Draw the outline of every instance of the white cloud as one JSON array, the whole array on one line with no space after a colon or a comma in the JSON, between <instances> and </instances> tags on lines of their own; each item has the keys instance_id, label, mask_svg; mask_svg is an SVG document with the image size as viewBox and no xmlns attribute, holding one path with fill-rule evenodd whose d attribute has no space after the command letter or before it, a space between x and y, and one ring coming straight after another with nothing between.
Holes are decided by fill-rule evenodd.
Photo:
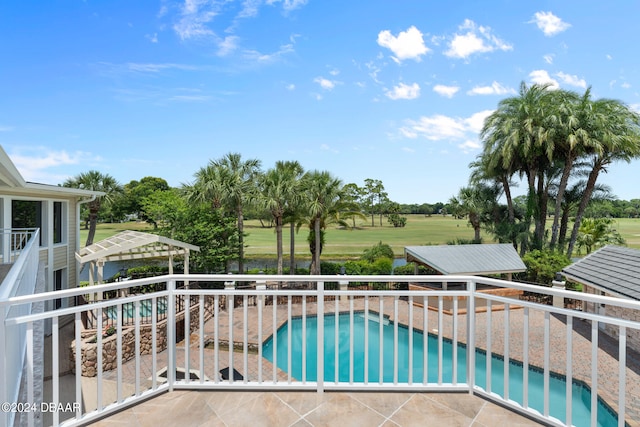
<instances>
[{"instance_id":1,"label":"white cloud","mask_svg":"<svg viewBox=\"0 0 640 427\"><path fill-rule=\"evenodd\" d=\"M640 103L635 103L637 104L633 104L629 105L630 108L640 114Z\"/></svg>"},{"instance_id":2,"label":"white cloud","mask_svg":"<svg viewBox=\"0 0 640 427\"><path fill-rule=\"evenodd\" d=\"M607 54L606 57L607 60L611 60L613 59L611 55L609 54Z\"/></svg>"},{"instance_id":3,"label":"white cloud","mask_svg":"<svg viewBox=\"0 0 640 427\"><path fill-rule=\"evenodd\" d=\"M213 36L214 32L207 26L220 12L221 5L214 1L186 0L180 9L180 18L173 28L177 35L183 40Z\"/></svg>"},{"instance_id":4,"label":"white cloud","mask_svg":"<svg viewBox=\"0 0 640 427\"><path fill-rule=\"evenodd\" d=\"M306 4L308 0L267 0L265 4L272 5L273 5L277 3L282 3L282 6L285 11L291 11L299 8L305 5L307 5Z\"/></svg>"},{"instance_id":5,"label":"white cloud","mask_svg":"<svg viewBox=\"0 0 640 427\"><path fill-rule=\"evenodd\" d=\"M9 132L14 130L14 128L10 126L8 126L0 125L0 132Z\"/></svg>"},{"instance_id":6,"label":"white cloud","mask_svg":"<svg viewBox=\"0 0 640 427\"><path fill-rule=\"evenodd\" d=\"M380 46L388 48L393 52L394 56L391 57L397 62L401 62L402 60L409 59L420 61L420 56L426 54L429 50L424 43L423 36L421 32L414 26L412 26L404 32L400 32L397 37L393 36L389 30L381 31L378 35L377 42Z\"/></svg>"},{"instance_id":7,"label":"white cloud","mask_svg":"<svg viewBox=\"0 0 640 427\"><path fill-rule=\"evenodd\" d=\"M174 69L185 71L192 71L198 68L193 66L188 65L171 63L128 63L124 66L130 71L144 73L157 73L165 70Z\"/></svg>"},{"instance_id":8,"label":"white cloud","mask_svg":"<svg viewBox=\"0 0 640 427\"><path fill-rule=\"evenodd\" d=\"M102 159L87 152L77 151L70 153L64 150L60 151L51 150L44 147L30 147L24 151L20 150L13 152L10 156L16 167L26 181L36 182L48 184L61 184L69 175L55 172L51 172L51 170L61 166L65 166L96 163Z\"/></svg>"},{"instance_id":9,"label":"white cloud","mask_svg":"<svg viewBox=\"0 0 640 427\"><path fill-rule=\"evenodd\" d=\"M457 117L451 117L443 115L424 116L416 120L406 120L404 125L399 130L399 135L405 138L416 139L420 137L424 138L430 141L445 141L456 144L465 153L477 150L482 147L477 136L481 129L487 116L491 114L492 110L484 110L465 118Z\"/></svg>"},{"instance_id":10,"label":"white cloud","mask_svg":"<svg viewBox=\"0 0 640 427\"><path fill-rule=\"evenodd\" d=\"M158 40L157 33L152 33L154 34L148 34L144 36L151 42L154 43L158 43Z\"/></svg>"},{"instance_id":11,"label":"white cloud","mask_svg":"<svg viewBox=\"0 0 640 427\"><path fill-rule=\"evenodd\" d=\"M458 92L460 88L457 86L450 86L442 85L438 84L433 87L433 91L434 91L440 95L446 97L451 98Z\"/></svg>"},{"instance_id":12,"label":"white cloud","mask_svg":"<svg viewBox=\"0 0 640 427\"><path fill-rule=\"evenodd\" d=\"M402 83L398 84L400 85L394 87L393 89L386 92L386 96L393 100L404 99L414 99L419 97L420 93L420 86L416 83L409 85Z\"/></svg>"},{"instance_id":13,"label":"white cloud","mask_svg":"<svg viewBox=\"0 0 640 427\"><path fill-rule=\"evenodd\" d=\"M631 88L631 85L627 82L625 82L621 84L621 87L625 89L627 89Z\"/></svg>"},{"instance_id":14,"label":"white cloud","mask_svg":"<svg viewBox=\"0 0 640 427\"><path fill-rule=\"evenodd\" d=\"M493 35L490 27L480 26L476 25L472 20L466 19L463 24L458 27L460 33L456 33L449 44L449 49L443 53L448 57L466 59L476 53L480 53L491 52L497 50L507 51L512 50L512 46Z\"/></svg>"},{"instance_id":15,"label":"white cloud","mask_svg":"<svg viewBox=\"0 0 640 427\"><path fill-rule=\"evenodd\" d=\"M550 84L550 89L559 89L559 83L554 79L550 76L546 70L533 70L529 75L530 79L533 84Z\"/></svg>"},{"instance_id":16,"label":"white cloud","mask_svg":"<svg viewBox=\"0 0 640 427\"><path fill-rule=\"evenodd\" d=\"M284 87L288 90L291 91L295 90L296 87L295 84L288 84Z\"/></svg>"},{"instance_id":17,"label":"white cloud","mask_svg":"<svg viewBox=\"0 0 640 427\"><path fill-rule=\"evenodd\" d=\"M294 51L292 44L281 45L277 51L269 54L262 53L258 51L254 50L244 50L244 57L249 60L255 62L265 64L274 62L281 58L281 57Z\"/></svg>"},{"instance_id":18,"label":"white cloud","mask_svg":"<svg viewBox=\"0 0 640 427\"><path fill-rule=\"evenodd\" d=\"M218 56L225 56L231 53L238 48L237 43L240 37L234 36L227 36L218 43L218 53L217 51Z\"/></svg>"},{"instance_id":19,"label":"white cloud","mask_svg":"<svg viewBox=\"0 0 640 427\"><path fill-rule=\"evenodd\" d=\"M410 153L414 153L415 151L414 149L407 147L402 147L402 151L404 151Z\"/></svg>"},{"instance_id":20,"label":"white cloud","mask_svg":"<svg viewBox=\"0 0 640 427\"><path fill-rule=\"evenodd\" d=\"M331 90L335 87L337 82L335 81L330 80L323 77L315 77L314 82L319 84L323 89L327 90Z\"/></svg>"},{"instance_id":21,"label":"white cloud","mask_svg":"<svg viewBox=\"0 0 640 427\"><path fill-rule=\"evenodd\" d=\"M467 92L468 95L495 95L514 94L516 93L514 89L502 86L502 85L495 81L489 86L477 86Z\"/></svg>"},{"instance_id":22,"label":"white cloud","mask_svg":"<svg viewBox=\"0 0 640 427\"><path fill-rule=\"evenodd\" d=\"M544 55L543 58L547 64L552 64L554 59L554 55L552 54L546 54L548 55Z\"/></svg>"},{"instance_id":23,"label":"white cloud","mask_svg":"<svg viewBox=\"0 0 640 427\"><path fill-rule=\"evenodd\" d=\"M340 71L337 69L333 69L329 71L329 74L333 75L331 76L336 76L340 74Z\"/></svg>"},{"instance_id":24,"label":"white cloud","mask_svg":"<svg viewBox=\"0 0 640 427\"><path fill-rule=\"evenodd\" d=\"M555 74L562 82L572 86L574 86L582 88L586 88L587 84L585 80L583 79L577 78L579 77L575 75L571 75L561 72L559 72Z\"/></svg>"},{"instance_id":25,"label":"white cloud","mask_svg":"<svg viewBox=\"0 0 640 427\"><path fill-rule=\"evenodd\" d=\"M531 22L536 24L539 29L543 32L545 36L550 37L555 35L568 29L571 25L563 21L558 17L551 12L536 12Z\"/></svg>"}]
</instances>

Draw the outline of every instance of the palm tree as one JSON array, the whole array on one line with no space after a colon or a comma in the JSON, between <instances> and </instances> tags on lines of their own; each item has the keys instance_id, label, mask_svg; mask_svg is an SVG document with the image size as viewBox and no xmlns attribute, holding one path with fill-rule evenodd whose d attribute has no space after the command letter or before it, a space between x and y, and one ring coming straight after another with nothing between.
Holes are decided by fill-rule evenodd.
<instances>
[{"instance_id":1,"label":"palm tree","mask_svg":"<svg viewBox=\"0 0 640 427\"><path fill-rule=\"evenodd\" d=\"M237 153L229 153L220 159L210 162L206 167L202 168L195 174L196 180L194 184L186 187L186 191L189 198L194 201L210 201L214 209L221 207L234 214L237 220L238 238L238 268L241 274L244 270L244 245L243 241L244 233L243 208L245 204L254 200L256 192L256 179L260 166L260 161L256 159L242 160L241 155Z\"/></svg>"},{"instance_id":2,"label":"palm tree","mask_svg":"<svg viewBox=\"0 0 640 427\"><path fill-rule=\"evenodd\" d=\"M97 197L87 204L89 211L89 230L85 246L91 245L94 239L96 230L98 213L102 205L111 203L116 195L122 192L122 188L115 178L108 174L103 174L95 170L82 173L72 178L67 179L63 184L64 187L78 188L93 191L103 192L105 194Z\"/></svg>"},{"instance_id":3,"label":"palm tree","mask_svg":"<svg viewBox=\"0 0 640 427\"><path fill-rule=\"evenodd\" d=\"M323 230L327 224L326 219L332 215L336 218L341 198L342 184L340 180L334 177L328 172L324 171L322 172L315 170L305 174L303 178L303 187L305 198L304 208L309 218L310 234L310 249L312 256L312 260L310 268L310 274L316 275L320 274L320 258L322 247Z\"/></svg>"},{"instance_id":4,"label":"palm tree","mask_svg":"<svg viewBox=\"0 0 640 427\"><path fill-rule=\"evenodd\" d=\"M586 254L590 254L593 250L610 244L615 245L625 245L626 243L624 239L618 231L614 227L615 224L613 218L585 218L582 222L580 228L577 241L579 249L586 248Z\"/></svg>"},{"instance_id":5,"label":"palm tree","mask_svg":"<svg viewBox=\"0 0 640 427\"><path fill-rule=\"evenodd\" d=\"M520 87L519 96L507 98L500 102L497 109L485 121L481 134L485 146L483 156L489 156L491 163L496 167L499 161L505 173L517 173L526 176L528 187L528 206L526 218L526 223L530 225L531 217L535 222L535 232L536 240L540 240L544 233L544 220L545 210L543 206L546 202L541 192L544 188L544 171L549 162L546 156L547 152L545 148L550 132L546 115L553 105L549 95L549 84L541 85L536 84L529 87L523 82ZM541 246L542 241L536 241L534 246Z\"/></svg>"},{"instance_id":6,"label":"palm tree","mask_svg":"<svg viewBox=\"0 0 640 427\"><path fill-rule=\"evenodd\" d=\"M591 101L588 127L591 139L599 144L599 150L591 154L591 167L583 195L579 205L567 251L567 255L570 259L576 243L582 218L593 193L599 173L606 170L611 163L621 160L628 162L635 158L640 157L640 115L619 101L606 99Z\"/></svg>"},{"instance_id":7,"label":"palm tree","mask_svg":"<svg viewBox=\"0 0 640 427\"><path fill-rule=\"evenodd\" d=\"M474 242L481 243L480 231L482 222L487 220L488 218L493 219L493 213L497 205L496 199L499 195L499 190L497 186L489 186L479 183L468 187L464 187L460 189L458 197L454 197L448 202L453 206L456 213L462 216L468 216L469 221L474 231Z\"/></svg>"},{"instance_id":8,"label":"palm tree","mask_svg":"<svg viewBox=\"0 0 640 427\"><path fill-rule=\"evenodd\" d=\"M299 197L298 186L298 177L302 170L298 162L285 162L277 161L275 168L269 170L259 178L260 198L260 205L265 207L271 214L275 223L277 252L277 275L283 274L283 248L282 235L284 220L287 211L291 206L295 206L296 202Z\"/></svg>"}]
</instances>

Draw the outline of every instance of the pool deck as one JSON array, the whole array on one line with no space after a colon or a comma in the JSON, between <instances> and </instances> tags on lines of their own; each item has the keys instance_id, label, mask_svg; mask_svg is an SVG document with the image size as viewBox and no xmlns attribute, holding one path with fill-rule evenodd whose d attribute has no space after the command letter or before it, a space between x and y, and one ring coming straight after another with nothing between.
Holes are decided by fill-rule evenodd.
<instances>
[{"instance_id":1,"label":"pool deck","mask_svg":"<svg viewBox=\"0 0 640 427\"><path fill-rule=\"evenodd\" d=\"M136 425L150 425L178 420L185 425L332 425L339 419L345 425L353 425L348 421L350 416L371 415L371 425L423 425L416 420L452 421L446 425L503 425L501 417L514 416L514 420L509 419L508 425L531 425L532 421L476 396L465 394L375 392L341 393L325 392L322 396L315 392L174 391L130 408L104 420L105 425L137 421ZM600 332L598 354L598 394L617 412L618 379L617 342ZM591 383L591 363L590 324L576 319L574 323L572 357L574 378ZM627 355L627 371L626 419L630 426L640 426L640 358L630 350ZM476 346L485 349L487 317L491 313L492 331L491 340L493 354L502 354L504 349L505 311L476 313ZM566 325L562 316L550 316L550 370L563 375L566 367ZM264 359L259 362L257 354L249 354L246 372L242 353L233 352L233 367L253 380L261 376L265 382L277 375L279 381L286 381L288 376ZM248 322L247 342L256 345L270 337L274 329L273 306L264 306L262 316L262 332L258 331L258 307L249 305L246 310ZM529 317L529 364L544 367L544 314L531 310ZM522 361L524 309L511 309L508 317L510 358ZM394 318L394 298L384 297L384 315L405 325L409 325L409 303L398 299L397 318ZM205 373L210 379L217 375L217 370L229 366L229 352L220 350L218 364L214 366L213 350L205 349ZM233 341L242 343L244 338L244 307L234 309ZM190 347L190 368L199 370L199 333L195 332ZM142 388L149 384L152 373L151 355L141 356ZM229 321L228 311L220 310L219 315L220 340L226 340ZM424 312L422 307L413 306L413 328L422 330ZM458 340L466 343L466 314L458 314ZM288 320L287 306L279 305L276 313L275 330ZM128 383L135 377L135 360L123 364L123 377ZM442 329L443 337L452 337L453 316L444 315ZM428 331L437 334L438 323L437 313L428 311ZM205 323L204 338L211 341L215 335L214 321ZM185 424L179 415L191 407L191 401L201 403L202 409L190 411L184 420L194 420ZM184 367L184 344L176 350L177 366ZM302 304L291 304L291 316L302 316ZM166 351L158 353L158 370L166 365ZM378 297L369 300L369 311L378 313ZM358 311L364 310L364 299L355 299L352 308ZM339 301L337 311L349 312L349 301ZM325 303L325 313L333 313L337 309L334 301ZM315 303L306 303L307 316L317 313ZM116 371L104 372L104 380L116 380ZM226 410L243 402L249 410ZM290 418L272 418L271 411L279 414L281 410ZM170 412L163 410L159 415L154 407L176 408ZM84 401L85 408L89 410L95 403ZM103 394L106 404L110 399ZM466 404L475 409L464 409ZM264 420L275 420L266 424Z\"/></svg>"}]
</instances>

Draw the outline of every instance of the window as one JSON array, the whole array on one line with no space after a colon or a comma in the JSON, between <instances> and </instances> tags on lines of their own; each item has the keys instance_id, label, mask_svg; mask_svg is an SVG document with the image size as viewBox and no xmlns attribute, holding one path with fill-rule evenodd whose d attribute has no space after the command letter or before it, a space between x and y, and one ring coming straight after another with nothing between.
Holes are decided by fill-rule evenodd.
<instances>
[{"instance_id":1,"label":"window","mask_svg":"<svg viewBox=\"0 0 640 427\"><path fill-rule=\"evenodd\" d=\"M58 291L63 289L63 285L65 277L65 269L61 269L59 270L55 270L53 274L54 290ZM62 307L62 299L56 299L54 303L54 309L58 309Z\"/></svg>"},{"instance_id":2,"label":"window","mask_svg":"<svg viewBox=\"0 0 640 427\"><path fill-rule=\"evenodd\" d=\"M64 215L63 202L53 202L53 244L62 243L64 240L64 232L63 228L64 220L63 222Z\"/></svg>"},{"instance_id":3,"label":"window","mask_svg":"<svg viewBox=\"0 0 640 427\"><path fill-rule=\"evenodd\" d=\"M42 245L42 202L38 201L16 200L12 200L12 228L16 229L19 228L37 228L41 229L40 238L40 245Z\"/></svg>"}]
</instances>

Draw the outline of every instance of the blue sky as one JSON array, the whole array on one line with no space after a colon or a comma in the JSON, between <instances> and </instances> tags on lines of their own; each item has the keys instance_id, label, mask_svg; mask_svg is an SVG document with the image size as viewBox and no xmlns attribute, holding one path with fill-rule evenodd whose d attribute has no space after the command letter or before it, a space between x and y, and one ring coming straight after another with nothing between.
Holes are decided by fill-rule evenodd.
<instances>
[{"instance_id":1,"label":"blue sky","mask_svg":"<svg viewBox=\"0 0 640 427\"><path fill-rule=\"evenodd\" d=\"M308 0L70 1L0 2L0 143L27 180L53 184L92 168L112 175L122 183L148 176L160 176L175 186L192 181L196 170L230 151L261 160L265 170L279 160L298 160L307 169L328 170L345 182L362 185L365 178L381 179L391 199L403 203L446 201L468 182L469 165L481 151L478 128L502 98L515 94L521 82L546 82L580 92L591 85L595 98L616 98L640 111L640 64L637 21L640 5L638 1L456 1L372 0L362 1ZM602 179L622 199L640 198L638 160L631 164L614 164Z\"/></svg>"}]
</instances>

